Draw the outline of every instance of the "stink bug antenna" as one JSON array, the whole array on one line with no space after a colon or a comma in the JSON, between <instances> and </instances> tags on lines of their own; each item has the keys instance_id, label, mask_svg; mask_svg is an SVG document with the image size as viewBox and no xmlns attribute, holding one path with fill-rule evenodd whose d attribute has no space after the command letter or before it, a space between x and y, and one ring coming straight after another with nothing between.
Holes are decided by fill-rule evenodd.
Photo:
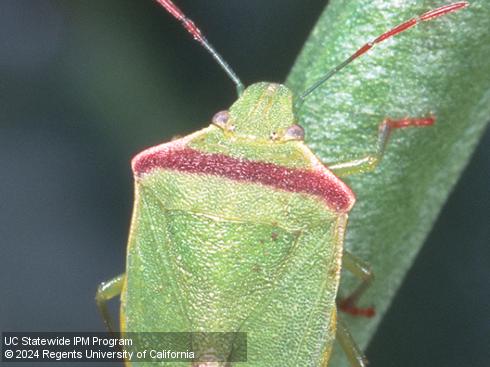
<instances>
[{"instance_id":1,"label":"stink bug antenna","mask_svg":"<svg viewBox=\"0 0 490 367\"><path fill-rule=\"evenodd\" d=\"M417 24L424 21L428 21L438 17L458 10L469 6L469 3L465 1L461 1L434 9L426 12L421 15L404 22L382 34L373 40L367 43L360 48L353 54L343 62L336 66L328 72L305 91L303 93L300 97L300 103L321 85L324 83L334 75L360 56L364 54L376 45L415 26Z\"/></svg>"},{"instance_id":2,"label":"stink bug antenna","mask_svg":"<svg viewBox=\"0 0 490 367\"><path fill-rule=\"evenodd\" d=\"M241 95L244 89L244 85L230 66L206 39L200 30L191 19L187 18L183 12L170 0L156 0L165 10L182 23L183 27L191 34L193 38L203 46L213 57L231 79L236 86L238 95Z\"/></svg>"}]
</instances>

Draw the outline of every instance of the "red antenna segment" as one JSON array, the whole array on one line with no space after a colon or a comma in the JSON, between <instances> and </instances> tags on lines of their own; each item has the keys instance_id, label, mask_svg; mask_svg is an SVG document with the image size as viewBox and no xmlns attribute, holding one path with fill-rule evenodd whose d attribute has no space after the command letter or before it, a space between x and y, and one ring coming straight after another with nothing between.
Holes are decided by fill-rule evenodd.
<instances>
[{"instance_id":1,"label":"red antenna segment","mask_svg":"<svg viewBox=\"0 0 490 367\"><path fill-rule=\"evenodd\" d=\"M183 12L170 0L156 0L159 4L165 8L165 10L182 23L183 27L193 36L194 40L198 42L209 52L235 84L239 95L244 91L244 86L236 74L223 58L206 39L200 30L191 19L187 18Z\"/></svg>"},{"instance_id":2,"label":"red antenna segment","mask_svg":"<svg viewBox=\"0 0 490 367\"><path fill-rule=\"evenodd\" d=\"M417 24L424 21L428 21L441 16L469 6L468 1L461 1L434 9L426 12L419 16L406 21L382 34L373 40L367 43L357 50L357 51L344 61L332 69L309 88L302 94L300 99L303 100L316 89L335 74L357 58L364 54L376 45L384 41L413 27Z\"/></svg>"}]
</instances>

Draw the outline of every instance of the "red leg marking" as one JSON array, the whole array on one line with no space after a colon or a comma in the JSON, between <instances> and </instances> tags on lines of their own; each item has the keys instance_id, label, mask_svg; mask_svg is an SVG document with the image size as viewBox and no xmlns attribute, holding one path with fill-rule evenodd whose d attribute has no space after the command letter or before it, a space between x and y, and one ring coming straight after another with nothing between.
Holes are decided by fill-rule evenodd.
<instances>
[{"instance_id":1,"label":"red leg marking","mask_svg":"<svg viewBox=\"0 0 490 367\"><path fill-rule=\"evenodd\" d=\"M339 310L350 315L355 316L370 318L375 316L375 308L371 306L372 307L359 307L355 305L355 300L350 297L343 299L339 300L337 305Z\"/></svg>"},{"instance_id":2,"label":"red leg marking","mask_svg":"<svg viewBox=\"0 0 490 367\"><path fill-rule=\"evenodd\" d=\"M406 118L398 120L386 119L383 123L387 125L391 128L403 128L411 126L429 126L434 124L436 120L435 117L431 116L432 117L422 118Z\"/></svg>"}]
</instances>

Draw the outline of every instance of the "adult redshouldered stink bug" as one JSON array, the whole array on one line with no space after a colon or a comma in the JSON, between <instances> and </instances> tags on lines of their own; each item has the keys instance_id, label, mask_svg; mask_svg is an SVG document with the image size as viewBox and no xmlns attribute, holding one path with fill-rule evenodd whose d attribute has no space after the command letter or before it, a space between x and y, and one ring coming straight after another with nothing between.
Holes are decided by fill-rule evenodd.
<instances>
[{"instance_id":1,"label":"adult redshouldered stink bug","mask_svg":"<svg viewBox=\"0 0 490 367\"><path fill-rule=\"evenodd\" d=\"M327 366L333 342L337 338L352 366L365 366L365 360L337 315L337 309L353 314L371 316L374 309L357 307L357 301L372 280L371 269L342 248L348 214L355 202L355 195L339 177L374 169L381 160L392 129L414 126L427 126L434 123L435 117L395 120L387 118L380 124L375 153L357 160L325 166L304 143L304 131L296 117L295 110L307 96L337 72L381 42L416 25L466 7L468 2L458 2L428 11L393 28L366 44L297 97L284 85L261 82L244 88L236 74L209 43L191 20L171 0L156 0L171 14L178 19L192 36L211 53L236 85L239 97L229 110L217 112L210 126L183 138L148 149L137 155L132 162L135 181L135 203L128 246L126 273L100 286L95 299L109 328L114 329L106 308L107 300L121 294L121 331L247 332L247 366ZM192 366L209 365L214 358L224 367L233 351L233 344L206 344L203 352L211 359L192 362ZM342 266L360 278L361 284L348 298L336 299Z\"/></svg>"}]
</instances>

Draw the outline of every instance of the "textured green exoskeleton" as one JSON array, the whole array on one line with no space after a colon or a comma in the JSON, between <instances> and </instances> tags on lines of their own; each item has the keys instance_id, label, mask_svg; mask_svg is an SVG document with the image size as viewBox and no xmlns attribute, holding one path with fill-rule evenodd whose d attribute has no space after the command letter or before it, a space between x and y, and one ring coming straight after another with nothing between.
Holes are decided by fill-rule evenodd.
<instances>
[{"instance_id":1,"label":"textured green exoskeleton","mask_svg":"<svg viewBox=\"0 0 490 367\"><path fill-rule=\"evenodd\" d=\"M132 160L135 177L135 205L127 254L127 270L122 291L121 324L123 331L243 331L248 333L248 366L319 366L326 362L335 336L336 314L336 299L341 263L343 235L347 219L347 213L354 203L354 198L348 187L326 169L303 143L301 131L295 123L292 106L292 94L285 86L260 83L249 87L227 113L218 114L211 126L186 137L142 152ZM327 181L332 191L321 196L305 192L294 192L297 188L293 185L288 190L261 183L253 177L229 178L225 172L206 174L207 167L199 160L205 155L213 160L226 156L244 162L267 162L265 169L289 168L291 173L314 172L317 176L306 177ZM182 168L186 163L179 160L174 166L165 167L163 160L172 160L173 152L187 156L188 163L196 166Z\"/></svg>"},{"instance_id":2,"label":"textured green exoskeleton","mask_svg":"<svg viewBox=\"0 0 490 367\"><path fill-rule=\"evenodd\" d=\"M257 83L246 88L229 110L216 113L209 127L180 139L145 150L132 160L135 183L135 203L128 246L126 273L99 287L97 302L109 327L113 329L106 308L106 301L121 293L121 332L247 332L247 367L298 366L327 366L334 340L339 341L353 366L365 366L365 360L337 316L337 308L351 313L369 315L373 310L357 308L355 304L372 278L368 266L342 249L348 214L355 202L354 194L338 177L372 170L380 161L392 129L410 126L425 126L434 123L434 117L383 121L380 126L377 145L372 154L357 160L324 166L304 143L304 133L295 116L293 103L299 101L286 86L270 83ZM221 361L228 360L234 352L233 341L211 340L196 340L197 351ZM337 300L341 265L362 279L361 285L345 300ZM363 47L336 70L340 69L378 43L412 26L410 20ZM457 3L423 14L420 19L426 20L463 7L467 3ZM169 362L167 366L231 366L235 363L196 362ZM198 41L201 35L187 18L182 16L183 23ZM157 0L177 16L181 15L171 1ZM303 97L314 90L309 88ZM237 82L239 93L243 87Z\"/></svg>"},{"instance_id":3,"label":"textured green exoskeleton","mask_svg":"<svg viewBox=\"0 0 490 367\"><path fill-rule=\"evenodd\" d=\"M247 366L326 366L336 334L337 316L336 298L342 259L342 247L348 212L354 203L354 195L347 186L318 160L304 143L302 128L295 123L292 94L284 85L259 83L250 86L230 109L216 114L210 126L187 137L145 150L134 158L132 164L135 177L135 205L128 248L126 274L102 286L99 295L99 304L121 291L121 331L165 331L246 332L248 341ZM331 167L339 174L368 169L376 163L379 157L372 157ZM371 274L350 254L344 252L344 265L366 281ZM385 121L380 130L381 149L385 143L391 126ZM342 329L336 335L347 349L351 347L349 335ZM229 354L231 346L222 347L218 357ZM360 353L354 353L352 358L361 360Z\"/></svg>"},{"instance_id":4,"label":"textured green exoskeleton","mask_svg":"<svg viewBox=\"0 0 490 367\"><path fill-rule=\"evenodd\" d=\"M250 365L277 366L295 366L318 365L328 355L335 333L335 302L340 268L343 234L347 217L346 210L339 212L327 206L323 199L306 194L283 191L270 186L245 180L241 182L224 177L156 169L137 178L135 215L129 244L127 282L123 294L123 319L127 330L155 330L155 325L161 325L161 331L244 331L248 333L248 360ZM181 144L201 152L222 154L242 160L263 161L287 167L315 169L320 164L301 140L272 141L271 133L281 134L294 124L291 93L284 87L264 83L251 86L230 110L228 125L223 128L212 126L169 146ZM151 283L160 278L155 288L141 285Z\"/></svg>"}]
</instances>

